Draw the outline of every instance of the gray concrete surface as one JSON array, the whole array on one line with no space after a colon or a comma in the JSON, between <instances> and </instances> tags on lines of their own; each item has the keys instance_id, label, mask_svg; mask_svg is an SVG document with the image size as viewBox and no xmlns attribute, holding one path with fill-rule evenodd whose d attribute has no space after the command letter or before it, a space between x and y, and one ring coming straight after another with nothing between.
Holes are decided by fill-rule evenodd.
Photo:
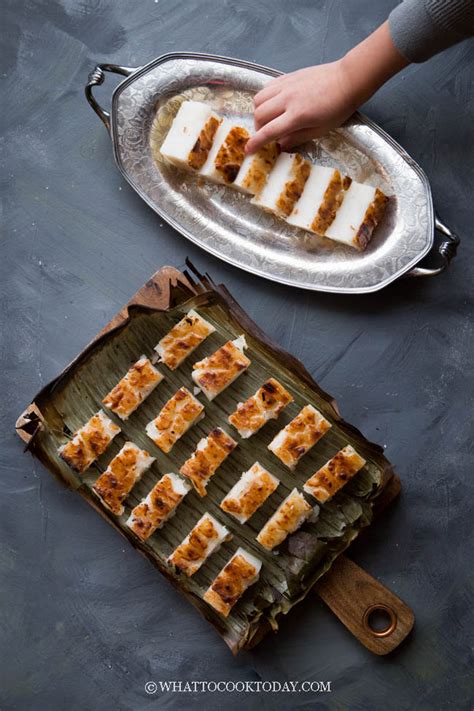
<instances>
[{"instance_id":1,"label":"gray concrete surface","mask_svg":"<svg viewBox=\"0 0 474 711\"><path fill-rule=\"evenodd\" d=\"M169 0L2 0L1 106L4 212L0 265L2 454L0 462L0 708L36 711L163 708L252 709L472 709L472 430L472 298L474 146L473 42L462 44L424 65L409 67L370 102L365 111L394 136L427 171L439 213L464 239L450 272L427 283L402 281L380 293L359 298L302 292L270 283L230 267L199 250L166 225L127 187L114 166L108 135L83 98L83 83L97 60L136 66L170 50L208 51L253 60L286 71L337 57L383 21L395 2L300 0L173 1ZM12 430L15 418L40 387L55 376L148 277L162 264L183 265L186 256L224 283L270 336L301 358L323 387L337 397L343 414L371 438L385 445L403 480L404 492L398 504L373 527L373 535L353 546L351 556L414 607L417 623L411 639L391 658L376 658L359 645L317 599L307 599L259 649L234 659L206 623L159 575L77 496L62 487L26 453ZM145 694L144 682L168 680L332 680L332 694ZM106 104L113 79L97 93Z\"/></svg>"}]
</instances>

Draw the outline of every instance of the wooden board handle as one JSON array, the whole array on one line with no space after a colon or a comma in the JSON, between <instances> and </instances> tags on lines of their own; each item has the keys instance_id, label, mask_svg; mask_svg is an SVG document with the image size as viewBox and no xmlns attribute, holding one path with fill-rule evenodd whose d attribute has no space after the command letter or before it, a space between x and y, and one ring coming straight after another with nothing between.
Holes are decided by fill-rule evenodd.
<instances>
[{"instance_id":1,"label":"wooden board handle","mask_svg":"<svg viewBox=\"0 0 474 711\"><path fill-rule=\"evenodd\" d=\"M407 637L414 625L414 615L408 606L398 597L345 556L339 556L332 566L329 575L324 577L315 585L314 590L339 619L366 648L378 655L384 655L390 653ZM372 621L374 612L384 614L387 618L387 626L381 630L373 629Z\"/></svg>"}]
</instances>

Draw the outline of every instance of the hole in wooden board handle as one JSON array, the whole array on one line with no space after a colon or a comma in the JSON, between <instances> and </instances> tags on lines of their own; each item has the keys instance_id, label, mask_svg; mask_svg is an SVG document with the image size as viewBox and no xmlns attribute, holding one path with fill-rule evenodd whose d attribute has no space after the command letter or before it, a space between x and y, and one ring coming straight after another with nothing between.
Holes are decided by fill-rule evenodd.
<instances>
[{"instance_id":1,"label":"hole in wooden board handle","mask_svg":"<svg viewBox=\"0 0 474 711\"><path fill-rule=\"evenodd\" d=\"M394 650L407 636L413 627L414 619L412 611L402 600L345 556L339 556L328 573L316 584L314 589L321 598L360 642L375 654L384 655ZM370 626L370 616L377 610L384 610L389 615L389 624L385 629L377 630Z\"/></svg>"},{"instance_id":2,"label":"hole in wooden board handle","mask_svg":"<svg viewBox=\"0 0 474 711\"><path fill-rule=\"evenodd\" d=\"M397 625L397 617L395 611L390 607L380 602L369 607L364 614L363 623L365 627L369 632L377 637L385 637L393 633ZM376 629L373 623L371 625L371 618L378 612L384 612L388 618L388 623L383 629Z\"/></svg>"}]
</instances>

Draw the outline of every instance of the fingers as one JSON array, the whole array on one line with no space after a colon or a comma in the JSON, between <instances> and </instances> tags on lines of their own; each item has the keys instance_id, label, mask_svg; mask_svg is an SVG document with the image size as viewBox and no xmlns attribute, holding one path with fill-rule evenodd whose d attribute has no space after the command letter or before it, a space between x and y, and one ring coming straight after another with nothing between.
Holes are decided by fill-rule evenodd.
<instances>
[{"instance_id":1,"label":"fingers","mask_svg":"<svg viewBox=\"0 0 474 711\"><path fill-rule=\"evenodd\" d=\"M300 145L305 142L320 137L326 133L326 131L318 127L314 127L312 128L307 128L292 132L280 138L279 143L282 150L288 150Z\"/></svg>"},{"instance_id":2,"label":"fingers","mask_svg":"<svg viewBox=\"0 0 474 711\"><path fill-rule=\"evenodd\" d=\"M279 85L274 85L275 79L254 96L253 102L254 104L254 109L257 109L261 104L277 95L279 93L280 89Z\"/></svg>"},{"instance_id":3,"label":"fingers","mask_svg":"<svg viewBox=\"0 0 474 711\"><path fill-rule=\"evenodd\" d=\"M284 113L265 125L252 136L247 143L246 148L246 153L253 153L267 143L277 139L281 136L287 134L289 131L289 120L288 115Z\"/></svg>"},{"instance_id":4,"label":"fingers","mask_svg":"<svg viewBox=\"0 0 474 711\"><path fill-rule=\"evenodd\" d=\"M254 113L254 120L255 130L257 131L265 125L282 114L285 110L285 104L279 94L270 99L259 105L259 106Z\"/></svg>"},{"instance_id":5,"label":"fingers","mask_svg":"<svg viewBox=\"0 0 474 711\"><path fill-rule=\"evenodd\" d=\"M256 108L269 99L277 95L289 80L291 82L296 72L284 74L269 81L254 97L254 107Z\"/></svg>"}]
</instances>

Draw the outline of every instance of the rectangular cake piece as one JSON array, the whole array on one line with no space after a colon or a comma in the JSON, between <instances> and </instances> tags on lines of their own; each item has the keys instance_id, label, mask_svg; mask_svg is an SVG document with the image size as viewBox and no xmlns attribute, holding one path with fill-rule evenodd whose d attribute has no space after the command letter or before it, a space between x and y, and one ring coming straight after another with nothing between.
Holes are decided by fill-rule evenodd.
<instances>
[{"instance_id":1,"label":"rectangular cake piece","mask_svg":"<svg viewBox=\"0 0 474 711\"><path fill-rule=\"evenodd\" d=\"M200 169L206 161L214 140L215 135L221 123L221 119L215 115L209 105L194 101L186 101L181 104L160 150L162 156L176 166L196 171Z\"/></svg>"},{"instance_id":2,"label":"rectangular cake piece","mask_svg":"<svg viewBox=\"0 0 474 711\"><path fill-rule=\"evenodd\" d=\"M257 462L255 462L249 470L243 473L240 479L227 494L220 504L220 508L235 518L243 525L277 488L280 481Z\"/></svg>"},{"instance_id":3,"label":"rectangular cake piece","mask_svg":"<svg viewBox=\"0 0 474 711\"><path fill-rule=\"evenodd\" d=\"M331 425L316 408L311 405L306 405L294 419L289 423L279 432L268 446L268 449L274 453L283 463L291 469L294 469L299 460L320 440L329 429Z\"/></svg>"},{"instance_id":4,"label":"rectangular cake piece","mask_svg":"<svg viewBox=\"0 0 474 711\"><path fill-rule=\"evenodd\" d=\"M126 374L108 394L102 401L103 405L113 412L123 420L127 419L151 393L158 384L163 380L164 376L153 366L148 358L142 356L128 371Z\"/></svg>"},{"instance_id":5,"label":"rectangular cake piece","mask_svg":"<svg viewBox=\"0 0 474 711\"><path fill-rule=\"evenodd\" d=\"M124 510L123 502L139 479L155 460L147 451L141 449L131 442L126 443L93 485L94 492L109 510L116 515L121 515Z\"/></svg>"},{"instance_id":6,"label":"rectangular cake piece","mask_svg":"<svg viewBox=\"0 0 474 711\"><path fill-rule=\"evenodd\" d=\"M245 146L250 136L249 132L243 127L234 125L229 120L224 118L221 123L215 135L213 145L203 166L199 172L202 176L220 183L228 184L232 184L236 177L245 158Z\"/></svg>"},{"instance_id":7,"label":"rectangular cake piece","mask_svg":"<svg viewBox=\"0 0 474 711\"><path fill-rule=\"evenodd\" d=\"M225 617L227 617L232 608L248 588L258 580L262 563L259 559L239 546L236 552L216 577L204 595L204 600Z\"/></svg>"},{"instance_id":8,"label":"rectangular cake piece","mask_svg":"<svg viewBox=\"0 0 474 711\"><path fill-rule=\"evenodd\" d=\"M221 428L217 427L209 433L207 437L200 440L195 450L191 456L182 466L179 470L181 474L189 479L198 493L202 497L206 496L206 488L209 481L218 468L238 444L225 432Z\"/></svg>"},{"instance_id":9,"label":"rectangular cake piece","mask_svg":"<svg viewBox=\"0 0 474 711\"><path fill-rule=\"evenodd\" d=\"M344 198L345 192L351 183L351 179L345 176L343 177L338 170L321 166L313 165L301 196L287 220L288 223L323 236L333 221Z\"/></svg>"},{"instance_id":10,"label":"rectangular cake piece","mask_svg":"<svg viewBox=\"0 0 474 711\"><path fill-rule=\"evenodd\" d=\"M242 335L236 339L228 342L211 355L193 365L192 379L196 384L204 393L209 400L212 400L226 388L249 367L251 361L242 353L247 346L244 336Z\"/></svg>"},{"instance_id":11,"label":"rectangular cake piece","mask_svg":"<svg viewBox=\"0 0 474 711\"><path fill-rule=\"evenodd\" d=\"M232 186L251 195L258 195L263 190L270 172L274 166L277 159L280 153L280 149L277 143L269 143L264 146L255 153L245 157L238 174Z\"/></svg>"},{"instance_id":12,"label":"rectangular cake piece","mask_svg":"<svg viewBox=\"0 0 474 711\"><path fill-rule=\"evenodd\" d=\"M304 485L304 490L322 503L328 501L338 491L366 464L366 460L361 457L349 444L341 450L311 477Z\"/></svg>"},{"instance_id":13,"label":"rectangular cake piece","mask_svg":"<svg viewBox=\"0 0 474 711\"><path fill-rule=\"evenodd\" d=\"M307 502L302 494L295 488L286 498L261 530L256 539L266 549L271 550L282 543L288 535L296 531L310 515L314 508Z\"/></svg>"},{"instance_id":14,"label":"rectangular cake piece","mask_svg":"<svg viewBox=\"0 0 474 711\"><path fill-rule=\"evenodd\" d=\"M146 433L161 450L166 453L170 452L174 445L194 423L203 417L204 406L184 387L176 392L164 406L156 418L146 425Z\"/></svg>"},{"instance_id":15,"label":"rectangular cake piece","mask_svg":"<svg viewBox=\"0 0 474 711\"><path fill-rule=\"evenodd\" d=\"M170 518L174 515L178 506L191 488L190 484L172 472L164 475L155 485L144 500L133 508L126 524L142 541L146 540Z\"/></svg>"},{"instance_id":16,"label":"rectangular cake piece","mask_svg":"<svg viewBox=\"0 0 474 711\"><path fill-rule=\"evenodd\" d=\"M266 183L261 193L252 199L253 203L281 217L289 216L302 193L311 169L311 163L299 154L281 153L277 159L273 168L268 176Z\"/></svg>"},{"instance_id":17,"label":"rectangular cake piece","mask_svg":"<svg viewBox=\"0 0 474 711\"><path fill-rule=\"evenodd\" d=\"M101 409L89 419L90 420L73 435L72 439L58 449L59 456L73 469L80 473L85 472L98 457L103 454L113 439L121 430Z\"/></svg>"},{"instance_id":18,"label":"rectangular cake piece","mask_svg":"<svg viewBox=\"0 0 474 711\"><path fill-rule=\"evenodd\" d=\"M159 342L155 347L155 351L159 354L161 362L164 362L171 370L175 370L211 333L215 332L215 327L209 323L195 311L191 309L182 320L177 323Z\"/></svg>"},{"instance_id":19,"label":"rectangular cake piece","mask_svg":"<svg viewBox=\"0 0 474 711\"><path fill-rule=\"evenodd\" d=\"M209 513L205 513L182 542L168 558L169 563L189 577L196 573L209 556L218 549L225 540L229 540L232 536L226 527L221 524Z\"/></svg>"},{"instance_id":20,"label":"rectangular cake piece","mask_svg":"<svg viewBox=\"0 0 474 711\"><path fill-rule=\"evenodd\" d=\"M239 403L236 410L228 417L228 422L236 428L242 438L248 438L257 432L267 422L272 419L276 419L281 412L287 405L293 401L293 398L279 382L275 378L271 378L258 389L256 393L243 403Z\"/></svg>"},{"instance_id":21,"label":"rectangular cake piece","mask_svg":"<svg viewBox=\"0 0 474 711\"><path fill-rule=\"evenodd\" d=\"M333 221L326 231L325 236L333 240L339 241L360 251L364 250L371 239L373 231L382 218L389 198L379 189L363 184L352 182Z\"/></svg>"}]
</instances>

